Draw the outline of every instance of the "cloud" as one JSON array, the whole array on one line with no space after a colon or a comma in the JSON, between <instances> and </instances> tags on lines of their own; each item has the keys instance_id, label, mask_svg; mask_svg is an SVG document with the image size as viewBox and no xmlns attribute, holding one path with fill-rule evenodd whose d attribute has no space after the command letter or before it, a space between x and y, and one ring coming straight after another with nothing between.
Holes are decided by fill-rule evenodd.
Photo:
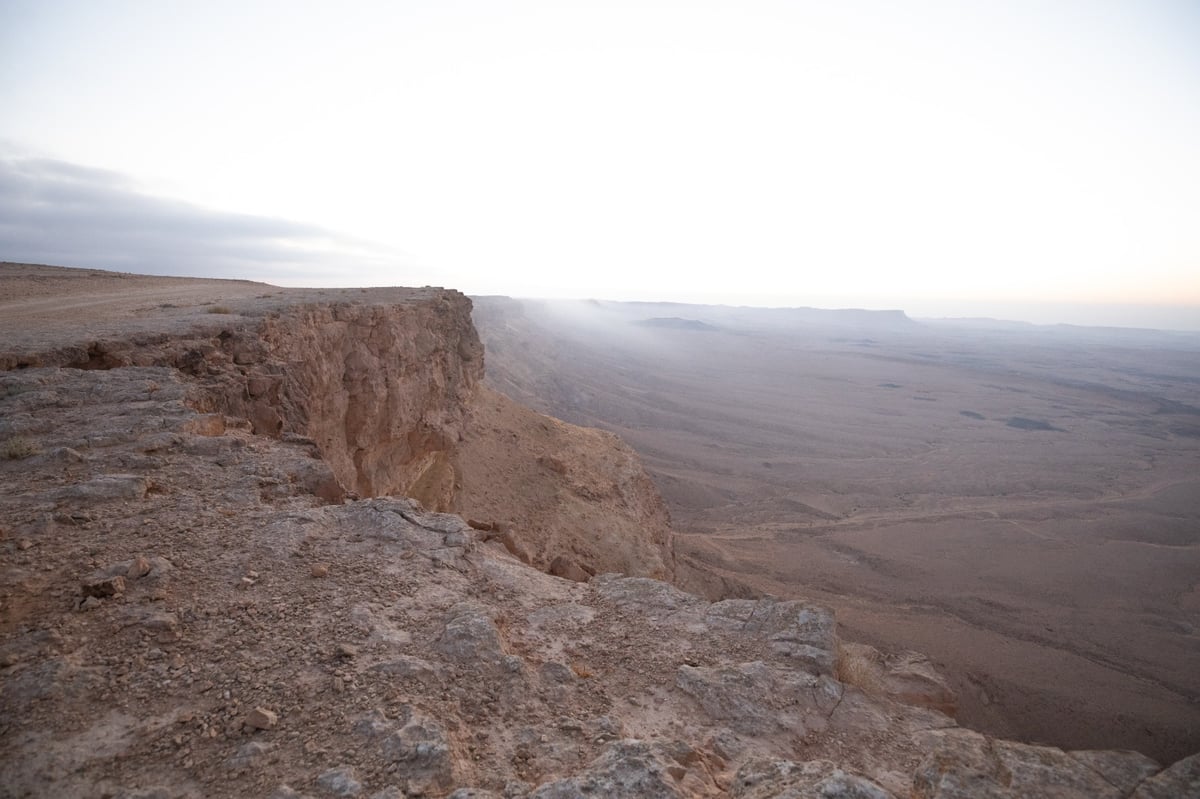
<instances>
[{"instance_id":1,"label":"cloud","mask_svg":"<svg viewBox=\"0 0 1200 799\"><path fill-rule=\"evenodd\" d=\"M48 158L0 156L0 260L110 269L168 275L244 278L266 280L332 280L350 274L390 271L389 263L402 259L402 254L313 225L262 216L216 211L140 192L135 181L123 174Z\"/></svg>"}]
</instances>

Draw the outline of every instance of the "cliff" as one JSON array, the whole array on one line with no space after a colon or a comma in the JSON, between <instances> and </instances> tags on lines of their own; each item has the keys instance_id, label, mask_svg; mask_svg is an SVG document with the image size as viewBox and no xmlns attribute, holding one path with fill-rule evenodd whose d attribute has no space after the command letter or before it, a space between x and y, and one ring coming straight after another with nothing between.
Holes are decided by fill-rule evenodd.
<instances>
[{"instance_id":1,"label":"cliff","mask_svg":"<svg viewBox=\"0 0 1200 799\"><path fill-rule=\"evenodd\" d=\"M831 611L804 601L730 599L712 603L648 577L585 573L587 558L652 560L663 540L624 541L638 519L666 523L631 455L609 436L541 418L478 386L480 353L460 294L438 290L307 293L241 285L204 287L204 305L182 305L179 286L43 323L11 322L10 344L0 394L0 795L150 797L637 797L1159 797L1196 795L1200 756L1166 768L1133 752L1070 752L989 739L956 726L931 674L910 658L902 665L841 645ZM530 568L511 552L541 546L529 560L568 550L567 580ZM353 497L386 487L422 493L423 502L397 496ZM444 501L483 515L470 520L430 509ZM522 534L526 511L552 543ZM606 529L604 516L625 508L627 526ZM555 513L581 526L572 537L555 528Z\"/></svg>"},{"instance_id":2,"label":"cliff","mask_svg":"<svg viewBox=\"0 0 1200 799\"><path fill-rule=\"evenodd\" d=\"M458 292L439 289L290 290L238 281L193 281L8 264L9 283L32 282L50 301L70 305L79 313L47 324L37 312L43 308L27 286L10 288L12 296L23 295L4 317L12 345L0 351L0 369L57 366L92 370L139 366L167 366L189 377L190 401L198 410L246 420L255 435L311 439L343 489L362 497L397 495L414 498L431 510L460 512L480 520L524 560L541 568L589 574L610 571L669 579L673 573L669 522L664 506L636 456L616 438L536 414L483 387L483 349L471 320L471 301ZM97 281L114 283L111 293L86 287ZM192 294L198 288L214 299L198 304Z\"/></svg>"}]
</instances>

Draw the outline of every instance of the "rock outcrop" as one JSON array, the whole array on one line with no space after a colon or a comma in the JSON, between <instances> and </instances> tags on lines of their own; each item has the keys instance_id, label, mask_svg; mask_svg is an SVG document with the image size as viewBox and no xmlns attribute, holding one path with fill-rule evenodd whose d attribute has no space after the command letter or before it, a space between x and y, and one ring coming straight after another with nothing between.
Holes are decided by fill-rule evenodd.
<instances>
[{"instance_id":1,"label":"rock outcrop","mask_svg":"<svg viewBox=\"0 0 1200 799\"><path fill-rule=\"evenodd\" d=\"M903 703L935 709L952 717L956 716L957 702L954 692L925 655L912 651L890 654L885 654L868 645L859 643L845 643L840 652L839 678L849 684L855 685L869 692L886 696Z\"/></svg>"},{"instance_id":2,"label":"rock outcrop","mask_svg":"<svg viewBox=\"0 0 1200 799\"><path fill-rule=\"evenodd\" d=\"M471 404L463 438L454 450L452 469L461 482L453 508L471 519L482 520L522 560L561 576L574 575L577 580L606 570L669 580L674 571L670 524L664 503L635 453L611 433L574 426L529 410L485 386L479 386Z\"/></svg>"}]
</instances>

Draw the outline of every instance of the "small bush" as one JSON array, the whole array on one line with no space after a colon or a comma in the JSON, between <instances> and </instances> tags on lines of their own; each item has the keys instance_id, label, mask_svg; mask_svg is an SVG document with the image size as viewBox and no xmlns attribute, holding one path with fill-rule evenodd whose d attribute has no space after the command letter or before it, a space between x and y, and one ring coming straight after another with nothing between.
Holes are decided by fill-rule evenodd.
<instances>
[{"instance_id":1,"label":"small bush","mask_svg":"<svg viewBox=\"0 0 1200 799\"><path fill-rule=\"evenodd\" d=\"M231 314L234 312L229 307L221 305L214 305L207 308L207 313L216 314Z\"/></svg>"},{"instance_id":2,"label":"small bush","mask_svg":"<svg viewBox=\"0 0 1200 799\"><path fill-rule=\"evenodd\" d=\"M17 460L32 456L40 452L40 448L33 442L22 436L18 436L8 439L0 450L0 457L6 460Z\"/></svg>"}]
</instances>

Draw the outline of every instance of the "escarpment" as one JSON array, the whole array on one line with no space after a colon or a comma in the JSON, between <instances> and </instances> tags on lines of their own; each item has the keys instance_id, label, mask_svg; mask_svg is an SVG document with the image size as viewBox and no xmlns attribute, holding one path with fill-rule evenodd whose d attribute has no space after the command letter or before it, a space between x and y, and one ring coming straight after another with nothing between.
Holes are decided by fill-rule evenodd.
<instances>
[{"instance_id":1,"label":"escarpment","mask_svg":"<svg viewBox=\"0 0 1200 799\"><path fill-rule=\"evenodd\" d=\"M238 282L236 297L211 305L166 303L130 311L104 326L62 325L42 340L0 353L0 365L109 369L128 366L168 366L189 377L191 402L196 409L247 421L255 435L311 440L344 490L359 496L408 496L434 511L459 511L495 532L519 557L540 568L587 574L609 571L664 578L674 575L669 522L663 503L635 454L615 437L543 417L483 387L484 351L471 319L471 301L459 292L444 289L290 290ZM62 297L74 291L70 279L90 272L51 269ZM209 281L218 294L228 281ZM179 281L184 288L206 281Z\"/></svg>"}]
</instances>

